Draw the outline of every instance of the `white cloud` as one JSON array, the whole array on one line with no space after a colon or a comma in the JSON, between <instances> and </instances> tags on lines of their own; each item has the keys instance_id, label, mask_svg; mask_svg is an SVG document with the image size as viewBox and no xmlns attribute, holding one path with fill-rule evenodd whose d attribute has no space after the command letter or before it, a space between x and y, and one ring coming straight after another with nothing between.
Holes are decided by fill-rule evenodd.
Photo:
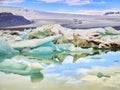
<instances>
[{"instance_id":1,"label":"white cloud","mask_svg":"<svg viewBox=\"0 0 120 90\"><path fill-rule=\"evenodd\" d=\"M0 4L2 5L6 5L14 3L20 3L24 1L25 0L0 0Z\"/></svg>"},{"instance_id":2,"label":"white cloud","mask_svg":"<svg viewBox=\"0 0 120 90\"><path fill-rule=\"evenodd\" d=\"M65 3L69 5L81 5L90 4L91 2L91 0L65 0Z\"/></svg>"},{"instance_id":3,"label":"white cloud","mask_svg":"<svg viewBox=\"0 0 120 90\"><path fill-rule=\"evenodd\" d=\"M92 0L37 0L40 1L48 3L64 3L70 5L80 5L93 4L105 4L107 2L103 1L95 2Z\"/></svg>"},{"instance_id":4,"label":"white cloud","mask_svg":"<svg viewBox=\"0 0 120 90\"><path fill-rule=\"evenodd\" d=\"M81 5L90 4L91 2L91 0L39 0L37 1L41 1L49 3L54 3L59 2L64 3L70 5Z\"/></svg>"},{"instance_id":5,"label":"white cloud","mask_svg":"<svg viewBox=\"0 0 120 90\"><path fill-rule=\"evenodd\" d=\"M61 1L62 0L39 0L37 1L41 1L49 3L53 3Z\"/></svg>"}]
</instances>

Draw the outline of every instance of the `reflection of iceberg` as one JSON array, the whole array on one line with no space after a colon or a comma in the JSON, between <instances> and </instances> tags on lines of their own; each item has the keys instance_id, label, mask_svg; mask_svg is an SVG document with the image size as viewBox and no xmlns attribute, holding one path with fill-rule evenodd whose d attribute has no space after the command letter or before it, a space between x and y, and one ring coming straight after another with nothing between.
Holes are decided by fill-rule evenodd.
<instances>
[{"instance_id":1,"label":"reflection of iceberg","mask_svg":"<svg viewBox=\"0 0 120 90\"><path fill-rule=\"evenodd\" d=\"M51 78L55 78L60 81L61 80L65 81L66 79L66 81L73 80L77 81L81 81L84 82L82 83L87 82L83 79L87 78L87 80L91 80L91 81L96 83L96 80L100 80L97 77L98 73L101 72L105 74L105 76L110 77L108 76L114 76L110 78L114 78L116 77L115 74L118 75L119 78L120 74L119 76L120 64L120 62L114 62L114 60L118 59L119 61L120 56L120 52L110 52L110 53L99 55L94 55L97 56L101 57L101 59L97 60L91 59L91 57L95 57L94 56L90 56L83 58L79 59L76 63L72 63L71 60L72 61L73 58L71 56L67 57L66 61L67 61L66 63L65 61L64 61L61 66L54 65L50 66L49 66L42 71L44 75L44 77ZM93 77L86 77L88 76L92 76L91 75L95 77L91 78ZM95 80L92 79L94 78ZM68 61L70 61L69 63ZM107 77L103 77L105 78ZM117 71L117 74L116 73ZM111 79L110 80L111 82ZM113 80L114 82L114 79Z\"/></svg>"},{"instance_id":2,"label":"reflection of iceberg","mask_svg":"<svg viewBox=\"0 0 120 90\"><path fill-rule=\"evenodd\" d=\"M61 60L60 62L59 58L57 58L57 55L48 54L46 55L33 55L35 56L31 55L25 57L27 58L31 61L36 62L34 61L38 62L43 63L50 65L48 64L61 64ZM64 60L64 59L63 58L63 60Z\"/></svg>"},{"instance_id":3,"label":"reflection of iceberg","mask_svg":"<svg viewBox=\"0 0 120 90\"><path fill-rule=\"evenodd\" d=\"M44 77L42 73L37 69L36 70L32 70L30 74L31 78L31 82L38 82L42 80L43 80Z\"/></svg>"}]
</instances>

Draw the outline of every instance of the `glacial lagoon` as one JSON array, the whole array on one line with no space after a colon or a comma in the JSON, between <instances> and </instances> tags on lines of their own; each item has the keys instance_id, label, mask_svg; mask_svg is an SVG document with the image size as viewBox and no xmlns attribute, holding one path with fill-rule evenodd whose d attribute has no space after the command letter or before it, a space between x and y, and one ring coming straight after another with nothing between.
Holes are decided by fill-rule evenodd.
<instances>
[{"instance_id":1,"label":"glacial lagoon","mask_svg":"<svg viewBox=\"0 0 120 90\"><path fill-rule=\"evenodd\" d=\"M97 51L97 53L87 54L86 53L82 54L73 54L75 53L69 54L59 54L45 55L39 56L39 59L37 58L25 56L18 55L16 56L6 58L1 56L0 59L1 59L0 66L1 71L0 74L0 90L48 90L96 90L119 90L120 88L120 52L118 51L114 52L110 51L105 52ZM32 67L36 67L40 67L40 69L33 69L32 71L31 67L26 70L25 67L24 63L27 63L27 65L33 65ZM5 65L5 63L11 64L11 63L15 65L16 68L17 66L17 72L15 69L13 65L13 67L9 67L9 65ZM4 66L4 70L2 69ZM7 62L11 61L10 62L10 63ZM40 63L41 67L39 65ZM22 68L21 66L22 63Z\"/></svg>"},{"instance_id":2,"label":"glacial lagoon","mask_svg":"<svg viewBox=\"0 0 120 90\"><path fill-rule=\"evenodd\" d=\"M33 30L15 31L1 31L0 48L0 90L120 90L120 32L111 27L105 28L95 28L86 30L86 32L83 30L74 30L63 27L59 25L44 25L40 27Z\"/></svg>"}]
</instances>

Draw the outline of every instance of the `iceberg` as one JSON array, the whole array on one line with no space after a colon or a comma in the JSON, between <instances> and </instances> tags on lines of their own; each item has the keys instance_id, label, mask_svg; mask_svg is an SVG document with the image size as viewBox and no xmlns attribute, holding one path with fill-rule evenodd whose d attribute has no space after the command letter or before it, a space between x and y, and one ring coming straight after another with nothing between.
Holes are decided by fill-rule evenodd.
<instances>
[{"instance_id":1,"label":"iceberg","mask_svg":"<svg viewBox=\"0 0 120 90\"><path fill-rule=\"evenodd\" d=\"M38 39L26 40L21 41L12 43L10 43L10 46L14 48L14 49L21 50L25 48L34 48L39 47L39 46L48 42L50 42L54 40L56 40L62 37L61 35L56 35L58 36L50 36L42 39Z\"/></svg>"},{"instance_id":2,"label":"iceberg","mask_svg":"<svg viewBox=\"0 0 120 90\"><path fill-rule=\"evenodd\" d=\"M55 48L49 47L39 47L34 49L29 50L31 49L25 50L24 50L21 52L25 55L32 55L34 56L37 55L35 56L40 55L53 54L57 54L59 51L58 52Z\"/></svg>"},{"instance_id":3,"label":"iceberg","mask_svg":"<svg viewBox=\"0 0 120 90\"><path fill-rule=\"evenodd\" d=\"M13 49L7 42L7 41L4 40L6 39L0 39L1 44L0 45L0 55L12 55L20 53L19 52Z\"/></svg>"},{"instance_id":4,"label":"iceberg","mask_svg":"<svg viewBox=\"0 0 120 90\"><path fill-rule=\"evenodd\" d=\"M120 31L118 31L115 29L111 27L105 27L105 31L106 29L105 33L111 35L120 35Z\"/></svg>"},{"instance_id":5,"label":"iceberg","mask_svg":"<svg viewBox=\"0 0 120 90\"><path fill-rule=\"evenodd\" d=\"M80 53L92 53L93 52L93 48L90 48L84 49L80 47L74 47L70 49L71 52Z\"/></svg>"},{"instance_id":6,"label":"iceberg","mask_svg":"<svg viewBox=\"0 0 120 90\"><path fill-rule=\"evenodd\" d=\"M32 32L28 35L29 40L30 39L37 38L41 38L50 36L50 33L47 31L34 31Z\"/></svg>"},{"instance_id":7,"label":"iceberg","mask_svg":"<svg viewBox=\"0 0 120 90\"><path fill-rule=\"evenodd\" d=\"M29 75L31 78L31 82L36 82L41 81L44 77L42 73L40 71L42 68L40 64L38 63L31 63L27 61L19 60L21 61L17 60L13 60L8 59L4 60L4 61L0 63L0 71L7 73L12 73L20 75Z\"/></svg>"},{"instance_id":8,"label":"iceberg","mask_svg":"<svg viewBox=\"0 0 120 90\"><path fill-rule=\"evenodd\" d=\"M54 44L50 42L51 43L47 43L40 46L36 48L32 49L23 49L22 52L23 55L37 56L42 55L59 54L62 53L60 54L68 53L68 54L72 52L77 53L90 53L94 50L92 48L84 49L80 47L76 47L72 44Z\"/></svg>"},{"instance_id":9,"label":"iceberg","mask_svg":"<svg viewBox=\"0 0 120 90\"><path fill-rule=\"evenodd\" d=\"M71 44L70 43L66 44L56 44L56 47L61 51L70 51L71 48L76 46L73 45L75 44Z\"/></svg>"},{"instance_id":10,"label":"iceberg","mask_svg":"<svg viewBox=\"0 0 120 90\"><path fill-rule=\"evenodd\" d=\"M0 63L0 69L3 70L7 69L11 70L15 69L16 70L25 70L27 67L27 65L23 63L19 62L18 63L13 60L6 59L5 61L4 59L4 61Z\"/></svg>"},{"instance_id":11,"label":"iceberg","mask_svg":"<svg viewBox=\"0 0 120 90\"><path fill-rule=\"evenodd\" d=\"M0 63L4 61L6 59L12 58L14 55L0 55Z\"/></svg>"},{"instance_id":12,"label":"iceberg","mask_svg":"<svg viewBox=\"0 0 120 90\"><path fill-rule=\"evenodd\" d=\"M42 47L49 47L56 48L56 44L55 44L52 42L48 42L39 46Z\"/></svg>"},{"instance_id":13,"label":"iceberg","mask_svg":"<svg viewBox=\"0 0 120 90\"><path fill-rule=\"evenodd\" d=\"M56 45L59 50L64 51L66 52L64 53L81 53L79 54L84 53L92 53L93 52L93 48L89 48L85 49L80 47L76 47L74 46L76 45L72 44L68 43L70 44L60 44Z\"/></svg>"},{"instance_id":14,"label":"iceberg","mask_svg":"<svg viewBox=\"0 0 120 90\"><path fill-rule=\"evenodd\" d=\"M33 71L36 73L35 71L39 72L37 71L41 72L39 71L43 68L42 67L39 63L31 63L27 61L23 61L21 60L19 61L15 60L8 59L4 60L4 61L0 63L0 71L7 72L8 73L12 73L22 75L28 75L33 74Z\"/></svg>"}]
</instances>

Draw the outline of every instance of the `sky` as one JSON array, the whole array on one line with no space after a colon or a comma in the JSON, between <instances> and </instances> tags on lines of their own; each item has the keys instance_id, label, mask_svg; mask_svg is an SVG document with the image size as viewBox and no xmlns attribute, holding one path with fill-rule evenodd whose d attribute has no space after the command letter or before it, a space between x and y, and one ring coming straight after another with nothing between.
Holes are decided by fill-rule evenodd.
<instances>
[{"instance_id":1,"label":"sky","mask_svg":"<svg viewBox=\"0 0 120 90\"><path fill-rule=\"evenodd\" d=\"M83 14L86 13L93 14L103 11L115 10L119 10L120 12L120 0L0 0L0 6L7 6L20 7L24 8L37 10L41 11L52 12L67 13L77 13L75 14L80 13L80 14L83 13Z\"/></svg>"}]
</instances>

